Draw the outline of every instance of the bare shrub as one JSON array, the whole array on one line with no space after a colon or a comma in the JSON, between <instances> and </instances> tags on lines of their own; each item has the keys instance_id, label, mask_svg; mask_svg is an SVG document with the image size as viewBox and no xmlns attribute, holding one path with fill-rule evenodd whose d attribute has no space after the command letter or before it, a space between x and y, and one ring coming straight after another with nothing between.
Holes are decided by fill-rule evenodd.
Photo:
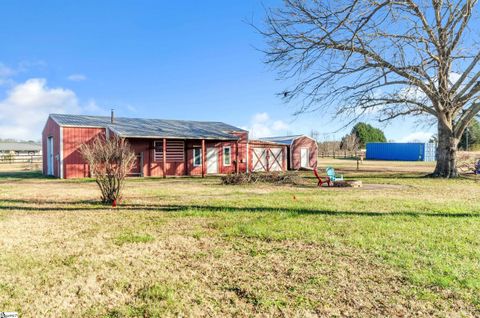
<instances>
[{"instance_id":1,"label":"bare shrub","mask_svg":"<svg viewBox=\"0 0 480 318\"><path fill-rule=\"evenodd\" d=\"M89 164L91 176L95 178L95 180L101 191L101 198L103 203L110 204L114 202L118 202L121 198L124 181L130 170L135 160L135 155L127 141L116 136L111 138L107 138L98 136L92 141L81 146L80 151L83 157Z\"/></svg>"}]
</instances>

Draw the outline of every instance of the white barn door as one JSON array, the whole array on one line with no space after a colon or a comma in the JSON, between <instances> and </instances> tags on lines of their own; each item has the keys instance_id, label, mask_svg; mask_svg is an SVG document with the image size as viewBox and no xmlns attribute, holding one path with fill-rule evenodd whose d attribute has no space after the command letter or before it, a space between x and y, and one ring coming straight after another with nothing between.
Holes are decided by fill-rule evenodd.
<instances>
[{"instance_id":1,"label":"white barn door","mask_svg":"<svg viewBox=\"0 0 480 318\"><path fill-rule=\"evenodd\" d=\"M271 171L282 171L283 163L283 155L282 148L270 148L270 151L268 161L268 170Z\"/></svg>"},{"instance_id":2,"label":"white barn door","mask_svg":"<svg viewBox=\"0 0 480 318\"><path fill-rule=\"evenodd\" d=\"M252 155L252 167L251 172L256 172L283 171L283 164L284 156L283 149L279 147L275 147L271 148L267 147L263 148L253 148Z\"/></svg>"},{"instance_id":3,"label":"white barn door","mask_svg":"<svg viewBox=\"0 0 480 318\"><path fill-rule=\"evenodd\" d=\"M267 150L264 148L253 148L252 167L252 171L255 172L260 172L267 171L267 158L266 153L267 155Z\"/></svg>"},{"instance_id":4,"label":"white barn door","mask_svg":"<svg viewBox=\"0 0 480 318\"><path fill-rule=\"evenodd\" d=\"M301 148L301 167L304 168L309 168L309 149L307 148Z\"/></svg>"},{"instance_id":5,"label":"white barn door","mask_svg":"<svg viewBox=\"0 0 480 318\"><path fill-rule=\"evenodd\" d=\"M48 137L47 140L47 175L54 175L54 158L53 151L54 153L53 146L53 137Z\"/></svg>"},{"instance_id":6,"label":"white barn door","mask_svg":"<svg viewBox=\"0 0 480 318\"><path fill-rule=\"evenodd\" d=\"M216 148L207 148L206 155L207 174L217 174L218 172L218 156Z\"/></svg>"}]
</instances>

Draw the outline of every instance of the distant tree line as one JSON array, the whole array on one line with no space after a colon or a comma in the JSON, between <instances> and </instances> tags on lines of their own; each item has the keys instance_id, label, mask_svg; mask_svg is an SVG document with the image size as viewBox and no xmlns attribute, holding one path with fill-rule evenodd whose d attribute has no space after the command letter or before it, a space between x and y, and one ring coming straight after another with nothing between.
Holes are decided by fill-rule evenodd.
<instances>
[{"instance_id":1,"label":"distant tree line","mask_svg":"<svg viewBox=\"0 0 480 318\"><path fill-rule=\"evenodd\" d=\"M387 140L382 130L374 127L366 123L360 122L353 127L350 133L342 137L340 141L336 140L332 140L318 141L318 147L319 155L323 157L336 157L340 156L345 157L357 157L360 151L366 147L366 143L371 142L386 142ZM311 137L318 140L319 133L313 130L311 133Z\"/></svg>"},{"instance_id":2,"label":"distant tree line","mask_svg":"<svg viewBox=\"0 0 480 318\"><path fill-rule=\"evenodd\" d=\"M364 122L360 122L353 127L350 133L342 137L340 141L336 140L322 141L318 141L319 156L335 157L336 156L356 156L359 151L366 148L366 144L370 142L387 142L384 132L382 130ZM463 150L476 151L480 151L480 122L476 119L474 119L465 131L462 136L459 143L459 148ZM320 134L316 131L312 130L311 137L318 140ZM437 143L438 141L437 136L435 133L428 142Z\"/></svg>"}]
</instances>

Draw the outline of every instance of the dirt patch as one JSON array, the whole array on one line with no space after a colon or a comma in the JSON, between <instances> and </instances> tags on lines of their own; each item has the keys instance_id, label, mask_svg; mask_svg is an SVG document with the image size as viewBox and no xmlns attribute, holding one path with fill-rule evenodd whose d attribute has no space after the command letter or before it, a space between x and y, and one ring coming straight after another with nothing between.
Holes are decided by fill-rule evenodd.
<instances>
[{"instance_id":1,"label":"dirt patch","mask_svg":"<svg viewBox=\"0 0 480 318\"><path fill-rule=\"evenodd\" d=\"M372 190L401 190L408 189L411 187L407 185L385 184L369 184L363 183L361 187L333 187L323 186L318 188L323 190L344 191L353 191Z\"/></svg>"}]
</instances>

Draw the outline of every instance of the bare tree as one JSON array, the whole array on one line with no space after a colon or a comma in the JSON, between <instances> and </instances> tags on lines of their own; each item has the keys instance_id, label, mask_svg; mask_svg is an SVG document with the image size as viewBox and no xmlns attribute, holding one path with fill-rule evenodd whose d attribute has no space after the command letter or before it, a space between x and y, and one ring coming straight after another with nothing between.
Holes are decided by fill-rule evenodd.
<instances>
[{"instance_id":1,"label":"bare tree","mask_svg":"<svg viewBox=\"0 0 480 318\"><path fill-rule=\"evenodd\" d=\"M101 191L101 198L103 203L112 203L117 202L121 199L124 182L135 160L135 154L131 149L127 141L116 136L109 138L99 136L92 141L81 146L81 152L85 160L88 162L91 176L95 178L97 184Z\"/></svg>"},{"instance_id":2,"label":"bare tree","mask_svg":"<svg viewBox=\"0 0 480 318\"><path fill-rule=\"evenodd\" d=\"M340 142L338 141L325 141L321 142L317 142L319 154L323 157L326 156L328 157L331 156L335 157L335 154L339 152L341 148L340 147Z\"/></svg>"},{"instance_id":3,"label":"bare tree","mask_svg":"<svg viewBox=\"0 0 480 318\"><path fill-rule=\"evenodd\" d=\"M320 135L319 131L312 129L310 133L310 137L317 141L319 140L319 137Z\"/></svg>"},{"instance_id":4,"label":"bare tree","mask_svg":"<svg viewBox=\"0 0 480 318\"><path fill-rule=\"evenodd\" d=\"M353 152L356 154L358 150L360 142L359 139L355 133L351 133L344 136L340 144L340 148L345 151L345 156L347 152Z\"/></svg>"},{"instance_id":5,"label":"bare tree","mask_svg":"<svg viewBox=\"0 0 480 318\"><path fill-rule=\"evenodd\" d=\"M302 101L298 112L311 111L337 104L336 114L356 120L363 115L377 114L380 121L390 120L401 116L420 116L419 121L438 125L438 160L433 176L444 177L457 177L456 157L459 139L471 120L480 110L480 55L478 30L468 28L474 19L478 21L477 0L285 0L282 8L267 10L266 27L260 31L267 39L266 62L277 68L281 78L295 82L293 86L282 94L287 101L294 99Z\"/></svg>"}]
</instances>

